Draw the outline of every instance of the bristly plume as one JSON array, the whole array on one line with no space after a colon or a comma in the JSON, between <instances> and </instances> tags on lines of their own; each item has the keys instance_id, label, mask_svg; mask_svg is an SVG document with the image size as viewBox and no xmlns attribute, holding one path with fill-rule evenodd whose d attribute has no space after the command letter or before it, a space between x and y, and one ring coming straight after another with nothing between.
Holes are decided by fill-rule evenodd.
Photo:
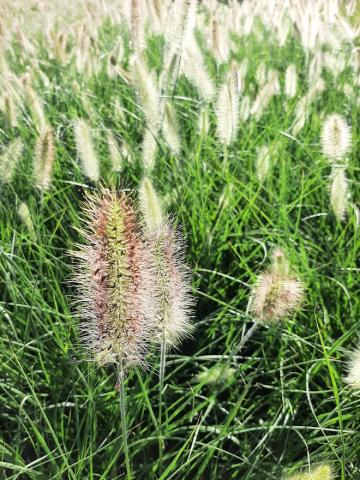
<instances>
[{"instance_id":1,"label":"bristly plume","mask_svg":"<svg viewBox=\"0 0 360 480\"><path fill-rule=\"evenodd\" d=\"M288 98L292 98L296 96L297 88L297 76L296 67L294 64L290 64L287 68L286 70L285 77L285 93Z\"/></svg>"},{"instance_id":2,"label":"bristly plume","mask_svg":"<svg viewBox=\"0 0 360 480\"><path fill-rule=\"evenodd\" d=\"M351 130L344 118L337 114L331 114L325 120L321 134L321 141L323 154L331 161L338 161L344 158L351 146Z\"/></svg>"},{"instance_id":3,"label":"bristly plume","mask_svg":"<svg viewBox=\"0 0 360 480\"><path fill-rule=\"evenodd\" d=\"M110 129L107 129L106 133L108 149L111 161L111 170L114 172L121 172L121 171L123 167L123 158L120 152L118 144L116 139L114 135Z\"/></svg>"},{"instance_id":4,"label":"bristly plume","mask_svg":"<svg viewBox=\"0 0 360 480\"><path fill-rule=\"evenodd\" d=\"M142 145L142 162L144 171L148 173L152 171L155 165L156 160L157 146L157 142L154 134L150 129L146 129L143 140Z\"/></svg>"},{"instance_id":5,"label":"bristly plume","mask_svg":"<svg viewBox=\"0 0 360 480\"><path fill-rule=\"evenodd\" d=\"M155 190L151 181L148 177L144 177L139 188L139 197L140 207L142 214L144 218L145 226L146 230L151 233L158 231L161 227L164 222L164 217L162 209L161 201L158 195Z\"/></svg>"},{"instance_id":6,"label":"bristly plume","mask_svg":"<svg viewBox=\"0 0 360 480\"><path fill-rule=\"evenodd\" d=\"M267 177L270 170L270 150L268 146L264 145L260 147L259 147L256 160L256 171L258 179L261 185L264 182Z\"/></svg>"},{"instance_id":7,"label":"bristly plume","mask_svg":"<svg viewBox=\"0 0 360 480\"><path fill-rule=\"evenodd\" d=\"M34 166L34 172L37 187L43 190L47 190L51 185L53 164L55 157L55 148L52 128L48 126L41 134L37 140L35 147Z\"/></svg>"},{"instance_id":8,"label":"bristly plume","mask_svg":"<svg viewBox=\"0 0 360 480\"><path fill-rule=\"evenodd\" d=\"M304 287L302 282L289 272L287 260L282 250L276 249L273 254L272 263L271 267L267 270L259 274L250 296L249 305L249 310L259 321L266 322L275 322L280 320L294 312L299 307L303 300L304 294Z\"/></svg>"},{"instance_id":9,"label":"bristly plume","mask_svg":"<svg viewBox=\"0 0 360 480\"><path fill-rule=\"evenodd\" d=\"M73 255L78 264L74 280L78 287L79 296L78 309L82 322L81 328L83 341L93 359L100 364L118 363L126 368L132 365L143 365L147 349L147 343L152 331L151 302L149 298L148 255L140 235L133 206L124 192L118 193L104 189L98 194L89 194L84 208L85 224L83 234L86 241L85 245L79 245L79 249Z\"/></svg>"},{"instance_id":10,"label":"bristly plume","mask_svg":"<svg viewBox=\"0 0 360 480\"><path fill-rule=\"evenodd\" d=\"M160 228L148 235L149 248L151 252L151 266L154 289L155 303L155 317L157 321L154 340L157 344L164 340L165 347L175 347L192 332L193 326L190 320L192 315L193 300L191 294L191 285L190 272L184 261L184 241L180 233L169 219L165 221Z\"/></svg>"},{"instance_id":11,"label":"bristly plume","mask_svg":"<svg viewBox=\"0 0 360 480\"><path fill-rule=\"evenodd\" d=\"M76 146L82 165L84 173L88 178L94 182L98 181L100 177L100 168L98 159L94 148L92 136L88 125L86 121L81 119L75 120L74 130L75 136Z\"/></svg>"},{"instance_id":12,"label":"bristly plume","mask_svg":"<svg viewBox=\"0 0 360 480\"><path fill-rule=\"evenodd\" d=\"M150 180L145 177L142 182L139 190L140 206L144 219L144 232L150 254L150 266L153 289L156 326L154 341L158 343L164 342L165 347L177 346L183 338L189 335L193 328L190 321L193 302L191 294L190 272L184 261L184 242L180 233L173 224L163 212L161 202Z\"/></svg>"},{"instance_id":13,"label":"bristly plume","mask_svg":"<svg viewBox=\"0 0 360 480\"><path fill-rule=\"evenodd\" d=\"M231 69L224 83L220 88L216 106L217 126L217 135L220 141L227 145L228 145L236 138L239 116L239 100L238 79L236 69Z\"/></svg>"},{"instance_id":14,"label":"bristly plume","mask_svg":"<svg viewBox=\"0 0 360 480\"><path fill-rule=\"evenodd\" d=\"M163 124L162 129L163 135L166 142L169 147L174 155L180 154L181 144L178 128L176 113L174 107L170 101L165 101L165 112Z\"/></svg>"},{"instance_id":15,"label":"bristly plume","mask_svg":"<svg viewBox=\"0 0 360 480\"><path fill-rule=\"evenodd\" d=\"M239 119L241 123L245 123L248 119L250 115L251 109L250 97L248 95L244 95L241 100L239 110Z\"/></svg>"},{"instance_id":16,"label":"bristly plume","mask_svg":"<svg viewBox=\"0 0 360 480\"><path fill-rule=\"evenodd\" d=\"M29 79L27 76L23 78L25 83L24 89L27 103L34 123L38 132L41 133L46 127L46 120L43 105L38 95L32 87Z\"/></svg>"},{"instance_id":17,"label":"bristly plume","mask_svg":"<svg viewBox=\"0 0 360 480\"><path fill-rule=\"evenodd\" d=\"M11 142L7 147L5 151L0 155L0 182L5 183L10 183L14 175L15 171L17 165L20 160L23 149L23 144L20 137Z\"/></svg>"},{"instance_id":18,"label":"bristly plume","mask_svg":"<svg viewBox=\"0 0 360 480\"><path fill-rule=\"evenodd\" d=\"M21 202L18 208L18 214L20 219L27 229L29 233L31 238L36 241L36 235L34 226L29 209L26 203L25 202Z\"/></svg>"},{"instance_id":19,"label":"bristly plume","mask_svg":"<svg viewBox=\"0 0 360 480\"><path fill-rule=\"evenodd\" d=\"M345 169L341 167L333 167L332 169L330 191L330 203L333 211L336 217L339 221L343 220L347 212L349 195L348 182L346 175Z\"/></svg>"},{"instance_id":20,"label":"bristly plume","mask_svg":"<svg viewBox=\"0 0 360 480\"><path fill-rule=\"evenodd\" d=\"M322 464L314 468L309 472L304 472L295 474L290 477L286 477L286 480L330 480L334 479L333 472L331 466L326 464Z\"/></svg>"},{"instance_id":21,"label":"bristly plume","mask_svg":"<svg viewBox=\"0 0 360 480\"><path fill-rule=\"evenodd\" d=\"M160 125L160 94L154 72L150 71L142 54L134 61L132 69L132 81L138 93L140 104L144 112L148 128L156 135Z\"/></svg>"},{"instance_id":22,"label":"bristly plume","mask_svg":"<svg viewBox=\"0 0 360 480\"><path fill-rule=\"evenodd\" d=\"M360 388L360 349L356 349L352 354L347 366L347 374L344 380L347 383L351 386L355 388Z\"/></svg>"}]
</instances>

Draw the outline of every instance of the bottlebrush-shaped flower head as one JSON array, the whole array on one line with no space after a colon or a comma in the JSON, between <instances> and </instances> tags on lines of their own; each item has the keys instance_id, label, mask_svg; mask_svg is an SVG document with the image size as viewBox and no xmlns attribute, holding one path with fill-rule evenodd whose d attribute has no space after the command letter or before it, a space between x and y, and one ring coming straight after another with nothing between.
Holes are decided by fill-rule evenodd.
<instances>
[{"instance_id":1,"label":"bottlebrush-shaped flower head","mask_svg":"<svg viewBox=\"0 0 360 480\"><path fill-rule=\"evenodd\" d=\"M154 341L160 343L164 339L166 347L177 346L182 339L190 334L193 329L190 319L192 314L193 300L191 294L191 288L190 273L184 261L184 243L183 239L171 221L167 220L161 226L158 230L148 234L150 251L151 251L151 266L154 290L156 327Z\"/></svg>"},{"instance_id":2,"label":"bottlebrush-shaped flower head","mask_svg":"<svg viewBox=\"0 0 360 480\"><path fill-rule=\"evenodd\" d=\"M286 477L286 480L331 480L334 478L332 469L329 465L325 464L323 464L311 470L311 472L298 473L290 477Z\"/></svg>"},{"instance_id":3,"label":"bottlebrush-shaped flower head","mask_svg":"<svg viewBox=\"0 0 360 480\"><path fill-rule=\"evenodd\" d=\"M291 314L302 302L304 293L304 287L301 281L290 273L286 257L284 253L279 249L275 249L273 253L273 261L270 268L259 275L253 288L250 298L249 305L249 309L259 321L268 322L272 322L277 321Z\"/></svg>"},{"instance_id":4,"label":"bottlebrush-shaped flower head","mask_svg":"<svg viewBox=\"0 0 360 480\"><path fill-rule=\"evenodd\" d=\"M360 349L357 349L357 350L353 352L351 359L348 364L347 369L347 376L345 377L345 381L351 386L356 388L360 388Z\"/></svg>"},{"instance_id":5,"label":"bottlebrush-shaped flower head","mask_svg":"<svg viewBox=\"0 0 360 480\"><path fill-rule=\"evenodd\" d=\"M347 153L351 146L351 130L345 119L343 119L339 114L331 114L325 120L321 134L321 141L323 154L330 160L334 161L342 159Z\"/></svg>"},{"instance_id":6,"label":"bottlebrush-shaped flower head","mask_svg":"<svg viewBox=\"0 0 360 480\"><path fill-rule=\"evenodd\" d=\"M100 364L121 363L125 367L135 364L143 364L148 342L152 329L151 301L149 297L148 256L139 232L134 210L131 203L124 192L118 193L104 189L98 194L89 195L84 209L85 217L84 236L87 244L80 245L78 251L73 253L77 261L77 269L74 280L78 286L79 296L78 308L82 323L81 327L83 340L92 357Z\"/></svg>"},{"instance_id":7,"label":"bottlebrush-shaped flower head","mask_svg":"<svg viewBox=\"0 0 360 480\"><path fill-rule=\"evenodd\" d=\"M345 217L348 207L349 194L348 181L346 175L345 169L342 167L333 167L332 169L330 189L330 203L333 211L338 221L342 221Z\"/></svg>"}]
</instances>

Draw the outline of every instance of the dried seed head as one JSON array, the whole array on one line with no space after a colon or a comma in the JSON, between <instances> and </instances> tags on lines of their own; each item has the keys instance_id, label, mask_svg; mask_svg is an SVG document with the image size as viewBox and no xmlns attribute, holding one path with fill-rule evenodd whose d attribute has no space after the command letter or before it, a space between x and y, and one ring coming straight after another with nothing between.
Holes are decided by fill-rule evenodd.
<instances>
[{"instance_id":1,"label":"dried seed head","mask_svg":"<svg viewBox=\"0 0 360 480\"><path fill-rule=\"evenodd\" d=\"M5 151L0 155L0 182L5 183L10 183L14 175L16 167L21 157L23 149L23 144L21 138L17 138L10 143L7 147Z\"/></svg>"},{"instance_id":2,"label":"dried seed head","mask_svg":"<svg viewBox=\"0 0 360 480\"><path fill-rule=\"evenodd\" d=\"M342 160L348 152L351 146L351 130L344 118L337 114L331 114L325 120L321 134L321 141L323 154L331 161Z\"/></svg>"},{"instance_id":3,"label":"dried seed head","mask_svg":"<svg viewBox=\"0 0 360 480\"><path fill-rule=\"evenodd\" d=\"M250 310L259 321L268 322L275 322L285 317L293 312L300 304L303 298L304 288L302 283L294 277L277 273L271 270L267 270L259 275L251 294L249 305Z\"/></svg>"},{"instance_id":4,"label":"dried seed head","mask_svg":"<svg viewBox=\"0 0 360 480\"><path fill-rule=\"evenodd\" d=\"M355 388L360 388L360 349L356 349L352 354L350 361L348 362L347 369L347 375L344 380L351 386Z\"/></svg>"},{"instance_id":5,"label":"dried seed head","mask_svg":"<svg viewBox=\"0 0 360 480\"><path fill-rule=\"evenodd\" d=\"M141 183L139 190L139 195L140 207L142 214L144 218L145 226L148 232L155 232L159 230L164 222L164 218L160 199L157 194L153 186L151 181L148 177L144 177Z\"/></svg>"},{"instance_id":6,"label":"dried seed head","mask_svg":"<svg viewBox=\"0 0 360 480\"><path fill-rule=\"evenodd\" d=\"M53 133L52 127L46 127L38 138L35 146L34 169L35 178L37 187L43 190L47 190L51 185L53 164L55 157L55 151Z\"/></svg>"},{"instance_id":7,"label":"dried seed head","mask_svg":"<svg viewBox=\"0 0 360 480\"><path fill-rule=\"evenodd\" d=\"M79 251L72 253L77 261L77 271L75 278L79 293L79 313L82 320L82 338L93 359L100 364L121 363L126 367L136 364L143 364L152 327L151 302L149 298L148 255L140 236L133 207L124 192L118 193L103 189L98 195L89 195L84 210L86 217L84 232L86 244L79 246Z\"/></svg>"},{"instance_id":8,"label":"dried seed head","mask_svg":"<svg viewBox=\"0 0 360 480\"><path fill-rule=\"evenodd\" d=\"M155 343L161 343L163 338L166 347L176 346L187 336L192 332L193 327L190 321L192 312L193 300L191 296L191 290L190 273L184 262L184 243L180 234L174 227L171 222L167 221L157 231L148 236L149 249L151 253L151 267L154 291L156 327L154 339Z\"/></svg>"},{"instance_id":9,"label":"dried seed head","mask_svg":"<svg viewBox=\"0 0 360 480\"><path fill-rule=\"evenodd\" d=\"M100 168L98 159L95 152L92 136L88 125L86 121L81 119L75 121L74 129L76 145L77 150L81 160L84 173L89 179L95 182L99 181L100 175Z\"/></svg>"},{"instance_id":10,"label":"dried seed head","mask_svg":"<svg viewBox=\"0 0 360 480\"><path fill-rule=\"evenodd\" d=\"M349 192L348 185L348 181L346 176L345 169L341 167L333 167L332 172L331 178L330 193L330 203L333 211L336 217L341 222L345 217L348 206Z\"/></svg>"}]
</instances>

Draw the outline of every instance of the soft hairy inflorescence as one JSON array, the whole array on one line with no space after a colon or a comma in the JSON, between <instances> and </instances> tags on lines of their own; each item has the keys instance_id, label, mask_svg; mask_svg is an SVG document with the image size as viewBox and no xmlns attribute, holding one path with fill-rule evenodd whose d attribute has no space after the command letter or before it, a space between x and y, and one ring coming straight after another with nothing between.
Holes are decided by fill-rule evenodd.
<instances>
[{"instance_id":1,"label":"soft hairy inflorescence","mask_svg":"<svg viewBox=\"0 0 360 480\"><path fill-rule=\"evenodd\" d=\"M360 348L359 348L353 352L347 366L347 374L345 378L345 381L351 386L355 388L360 388Z\"/></svg>"},{"instance_id":2,"label":"soft hairy inflorescence","mask_svg":"<svg viewBox=\"0 0 360 480\"><path fill-rule=\"evenodd\" d=\"M309 472L304 472L295 474L290 477L286 477L286 480L331 480L335 477L333 477L333 472L332 467L326 464L322 464L313 469Z\"/></svg>"},{"instance_id":3,"label":"soft hairy inflorescence","mask_svg":"<svg viewBox=\"0 0 360 480\"><path fill-rule=\"evenodd\" d=\"M224 144L228 145L235 139L237 132L239 116L239 100L238 79L236 69L231 69L224 83L220 88L216 106L217 127L216 131L219 139Z\"/></svg>"},{"instance_id":4,"label":"soft hairy inflorescence","mask_svg":"<svg viewBox=\"0 0 360 480\"><path fill-rule=\"evenodd\" d=\"M9 183L12 179L15 173L16 167L20 160L23 149L23 143L20 137L14 140L9 144L4 152L0 156L0 182Z\"/></svg>"},{"instance_id":5,"label":"soft hairy inflorescence","mask_svg":"<svg viewBox=\"0 0 360 480\"><path fill-rule=\"evenodd\" d=\"M337 161L343 159L348 152L351 146L351 129L344 118L337 114L331 114L326 119L323 126L321 134L321 141L323 154L331 161Z\"/></svg>"},{"instance_id":6,"label":"soft hairy inflorescence","mask_svg":"<svg viewBox=\"0 0 360 480\"><path fill-rule=\"evenodd\" d=\"M152 329L152 320L148 270L149 258L139 231L133 206L124 192L118 193L104 189L98 194L89 195L84 208L86 219L83 233L86 241L73 255L77 261L77 270L75 280L79 288L79 313L82 319L82 338L92 357L100 364L117 363L125 367L143 363Z\"/></svg>"},{"instance_id":7,"label":"soft hairy inflorescence","mask_svg":"<svg viewBox=\"0 0 360 480\"><path fill-rule=\"evenodd\" d=\"M193 328L190 321L193 302L191 295L190 271L187 267L184 260L184 241L179 231L163 212L161 201L149 177L144 177L139 189L140 208L144 219L144 232L150 255L150 266L153 292L155 319L156 325L154 341L158 343L164 342L165 347L177 346L182 339L191 333Z\"/></svg>"},{"instance_id":8,"label":"soft hairy inflorescence","mask_svg":"<svg viewBox=\"0 0 360 480\"><path fill-rule=\"evenodd\" d=\"M348 182L346 175L345 168L341 167L333 167L331 176L330 193L330 203L335 216L339 221L343 220L347 212L349 195Z\"/></svg>"},{"instance_id":9,"label":"soft hairy inflorescence","mask_svg":"<svg viewBox=\"0 0 360 480\"><path fill-rule=\"evenodd\" d=\"M303 283L293 276L278 273L272 270L268 270L261 273L258 277L250 297L249 308L250 310L258 320L266 322L273 322L281 319L292 313L301 303L303 298L304 290Z\"/></svg>"},{"instance_id":10,"label":"soft hairy inflorescence","mask_svg":"<svg viewBox=\"0 0 360 480\"><path fill-rule=\"evenodd\" d=\"M86 121L81 119L75 120L74 129L76 146L82 165L84 173L89 179L95 182L99 181L100 175L100 170L99 161L96 154L90 129Z\"/></svg>"},{"instance_id":11,"label":"soft hairy inflorescence","mask_svg":"<svg viewBox=\"0 0 360 480\"><path fill-rule=\"evenodd\" d=\"M43 190L47 190L51 185L53 164L55 157L55 151L53 131L51 127L47 126L41 133L37 140L35 147L34 166L34 173L37 187Z\"/></svg>"},{"instance_id":12,"label":"soft hairy inflorescence","mask_svg":"<svg viewBox=\"0 0 360 480\"><path fill-rule=\"evenodd\" d=\"M193 300L191 294L190 272L184 261L184 242L182 237L171 221L166 220L159 229L148 235L149 249L151 253L151 267L154 289L156 327L154 341L159 344L163 339L166 348L176 346L193 331L193 326L190 321L192 312Z\"/></svg>"}]
</instances>

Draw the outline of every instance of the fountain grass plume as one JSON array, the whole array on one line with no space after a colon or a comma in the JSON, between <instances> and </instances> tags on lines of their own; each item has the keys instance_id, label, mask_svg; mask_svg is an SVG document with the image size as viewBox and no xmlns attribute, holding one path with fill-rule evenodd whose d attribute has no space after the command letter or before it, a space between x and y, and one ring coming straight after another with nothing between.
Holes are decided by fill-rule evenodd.
<instances>
[{"instance_id":1,"label":"fountain grass plume","mask_svg":"<svg viewBox=\"0 0 360 480\"><path fill-rule=\"evenodd\" d=\"M78 245L78 250L73 253L76 263L75 282L78 288L78 312L81 319L82 340L91 357L100 365L113 363L122 365L125 369L133 365L145 365L145 357L152 330L152 320L148 268L149 258L137 222L134 208L128 196L123 192L117 193L111 190L101 189L99 193L89 194L83 208L85 225L82 231L86 244Z\"/></svg>"},{"instance_id":2,"label":"fountain grass plume","mask_svg":"<svg viewBox=\"0 0 360 480\"><path fill-rule=\"evenodd\" d=\"M334 479L333 471L330 465L326 464L322 464L314 468L309 472L301 472L291 476L284 479L286 480L330 480Z\"/></svg>"},{"instance_id":3,"label":"fountain grass plume","mask_svg":"<svg viewBox=\"0 0 360 480\"><path fill-rule=\"evenodd\" d=\"M304 294L304 284L290 272L289 266L285 255L281 249L276 249L273 254L271 267L259 274L251 293L249 303L249 310L259 321L272 323L280 320L294 312L299 307L303 300Z\"/></svg>"},{"instance_id":4,"label":"fountain grass plume","mask_svg":"<svg viewBox=\"0 0 360 480\"><path fill-rule=\"evenodd\" d=\"M331 161L338 161L344 158L351 146L351 129L344 118L337 114L331 114L326 119L323 125L321 136L321 142L323 154Z\"/></svg>"},{"instance_id":5,"label":"fountain grass plume","mask_svg":"<svg viewBox=\"0 0 360 480\"><path fill-rule=\"evenodd\" d=\"M76 146L82 165L84 173L91 181L96 182L100 179L100 170L99 161L96 154L90 129L87 122L82 119L76 119L74 126L74 132L75 136Z\"/></svg>"},{"instance_id":6,"label":"fountain grass plume","mask_svg":"<svg viewBox=\"0 0 360 480\"><path fill-rule=\"evenodd\" d=\"M46 190L50 188L52 180L52 174L53 164L55 157L55 151L53 131L51 127L47 126L41 133L37 140L35 147L34 166L34 172L36 184L37 187L42 190Z\"/></svg>"},{"instance_id":7,"label":"fountain grass plume","mask_svg":"<svg viewBox=\"0 0 360 480\"><path fill-rule=\"evenodd\" d=\"M23 149L23 143L20 137L10 142L5 150L0 156L0 182L5 183L9 183L13 178L18 163L19 163Z\"/></svg>"}]
</instances>

